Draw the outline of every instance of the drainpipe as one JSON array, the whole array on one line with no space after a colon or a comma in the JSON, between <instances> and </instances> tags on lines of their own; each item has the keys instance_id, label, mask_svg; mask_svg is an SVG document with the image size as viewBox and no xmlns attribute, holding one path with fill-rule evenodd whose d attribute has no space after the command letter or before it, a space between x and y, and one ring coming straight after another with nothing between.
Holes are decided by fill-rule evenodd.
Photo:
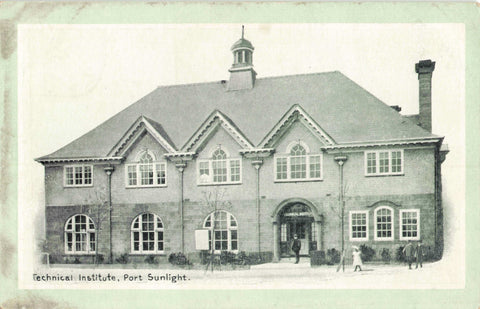
<instances>
[{"instance_id":1,"label":"drainpipe","mask_svg":"<svg viewBox=\"0 0 480 309\"><path fill-rule=\"evenodd\" d=\"M109 211L109 262L113 264L113 259L112 238L112 211L111 190L111 176L114 170L114 167L110 165L110 166L105 167L104 170L107 176L107 203ZM98 246L98 242L96 245Z\"/></svg>"},{"instance_id":2,"label":"drainpipe","mask_svg":"<svg viewBox=\"0 0 480 309\"><path fill-rule=\"evenodd\" d=\"M345 204L344 200L343 179L343 168L344 164L347 160L347 156L343 155L339 155L339 156L334 157L334 159L337 163L339 166L339 200L341 215L341 239L342 261L342 270L344 273L345 269L345 250L344 245L345 247L344 230L344 218Z\"/></svg>"},{"instance_id":3,"label":"drainpipe","mask_svg":"<svg viewBox=\"0 0 480 309\"><path fill-rule=\"evenodd\" d=\"M260 210L260 182L259 184L260 178L260 167L262 166L263 162L262 160L256 160L252 161L252 164L256 170L256 198L257 218L257 224L258 244L258 249L259 259L261 256L261 237Z\"/></svg>"},{"instance_id":4,"label":"drainpipe","mask_svg":"<svg viewBox=\"0 0 480 309\"><path fill-rule=\"evenodd\" d=\"M176 167L179 172L180 176L180 199L179 203L180 207L179 213L180 211L181 234L181 251L184 255L184 170L188 164L184 163L179 163L175 165L177 166Z\"/></svg>"}]
</instances>

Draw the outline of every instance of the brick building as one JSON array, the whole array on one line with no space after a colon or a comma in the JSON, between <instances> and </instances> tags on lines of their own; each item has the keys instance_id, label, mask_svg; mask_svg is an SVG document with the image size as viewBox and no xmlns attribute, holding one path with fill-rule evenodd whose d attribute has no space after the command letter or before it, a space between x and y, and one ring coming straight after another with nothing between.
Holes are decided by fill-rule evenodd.
<instances>
[{"instance_id":1,"label":"brick building","mask_svg":"<svg viewBox=\"0 0 480 309\"><path fill-rule=\"evenodd\" d=\"M421 240L440 258L443 250L441 188L441 165L447 152L442 146L443 137L431 134L431 80L436 63L425 59L414 66L419 80L419 115L402 116L398 106L388 106L338 71L257 79L253 64L254 46L242 36L231 48L234 58L228 81L160 87L94 129L54 153L37 159L45 168L46 218L46 235L49 253L58 261L74 258L90 262L96 252L112 260L126 253L133 260L143 261L146 256L154 255L161 259L174 252L183 252L193 259L198 256L201 231L210 239L215 251L258 252L274 260L290 255L290 243L295 233L303 244L301 254L308 255L311 250L342 249L342 215L345 246L365 244L379 251L384 248L392 251L410 240Z\"/></svg>"}]
</instances>

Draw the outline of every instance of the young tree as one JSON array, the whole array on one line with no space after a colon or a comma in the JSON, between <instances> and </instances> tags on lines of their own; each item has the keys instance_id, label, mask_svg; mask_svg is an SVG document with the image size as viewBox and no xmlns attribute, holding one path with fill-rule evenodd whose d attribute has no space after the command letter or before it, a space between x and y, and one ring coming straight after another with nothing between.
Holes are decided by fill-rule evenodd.
<instances>
[{"instance_id":1,"label":"young tree","mask_svg":"<svg viewBox=\"0 0 480 309\"><path fill-rule=\"evenodd\" d=\"M220 188L216 187L212 190L208 191L202 191L204 202L205 204L212 213L211 223L210 240L210 248L211 246L210 254L210 258L207 264L206 270L208 270L208 267L211 266L211 270L213 273L214 265L215 239L215 225L216 217L219 211L223 209L231 209L231 203L225 200L226 190L225 188Z\"/></svg>"},{"instance_id":2,"label":"young tree","mask_svg":"<svg viewBox=\"0 0 480 309\"><path fill-rule=\"evenodd\" d=\"M94 221L95 225L95 253L94 262L97 266L99 256L98 251L99 245L98 238L99 240L99 235L103 230L103 226L104 222L109 220L109 213L110 211L107 198L107 193L105 187L100 187L90 194L87 202L86 203L90 206L86 207L85 211L88 215Z\"/></svg>"}]
</instances>

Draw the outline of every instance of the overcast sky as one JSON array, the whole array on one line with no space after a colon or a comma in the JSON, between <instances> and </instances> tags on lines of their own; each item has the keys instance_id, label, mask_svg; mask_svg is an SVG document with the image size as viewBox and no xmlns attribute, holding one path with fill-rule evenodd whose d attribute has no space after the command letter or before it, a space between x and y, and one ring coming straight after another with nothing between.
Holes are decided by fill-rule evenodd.
<instances>
[{"instance_id":1,"label":"overcast sky","mask_svg":"<svg viewBox=\"0 0 480 309\"><path fill-rule=\"evenodd\" d=\"M43 210L43 167L32 159L49 154L92 129L159 86L166 85L214 81L228 79L233 58L229 47L241 37L241 24L177 25L20 25L18 47L19 71L19 173L30 175L18 185L25 206ZM433 133L444 136L452 151L444 165L444 190L448 203L460 195L463 200L464 124L464 111L465 37L462 24L245 24L245 38L251 41L255 48L253 59L258 78L284 75L337 71L341 72L387 104L401 106L403 115L418 113L418 79L413 67L418 60L431 59L437 63L433 76Z\"/></svg>"}]
</instances>

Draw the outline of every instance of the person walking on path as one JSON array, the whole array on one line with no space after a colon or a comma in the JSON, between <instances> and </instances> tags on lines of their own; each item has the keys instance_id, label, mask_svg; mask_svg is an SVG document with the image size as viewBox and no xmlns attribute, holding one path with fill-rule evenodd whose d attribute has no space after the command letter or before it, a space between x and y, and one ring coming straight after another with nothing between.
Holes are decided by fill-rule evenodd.
<instances>
[{"instance_id":1,"label":"person walking on path","mask_svg":"<svg viewBox=\"0 0 480 309\"><path fill-rule=\"evenodd\" d=\"M415 252L415 248L413 246L411 242L411 240L409 240L407 244L402 251L405 256L410 269L412 269L411 267L413 260Z\"/></svg>"},{"instance_id":2,"label":"person walking on path","mask_svg":"<svg viewBox=\"0 0 480 309\"><path fill-rule=\"evenodd\" d=\"M416 270L420 264L421 269L424 266L422 265L424 252L423 253L424 248L423 250L422 240L420 240L417 242L416 251L415 249L416 263L416 268L415 266Z\"/></svg>"},{"instance_id":3,"label":"person walking on path","mask_svg":"<svg viewBox=\"0 0 480 309\"><path fill-rule=\"evenodd\" d=\"M361 267L363 266L361 257L361 253L358 248L359 247L353 246L353 251L352 256L353 254L353 260L354 272L356 272L358 267L359 271L362 271Z\"/></svg>"},{"instance_id":4,"label":"person walking on path","mask_svg":"<svg viewBox=\"0 0 480 309\"><path fill-rule=\"evenodd\" d=\"M297 234L294 235L294 240L292 246L292 251L294 251L296 259L295 265L299 263L299 254L301 247L301 243L299 239Z\"/></svg>"}]
</instances>

